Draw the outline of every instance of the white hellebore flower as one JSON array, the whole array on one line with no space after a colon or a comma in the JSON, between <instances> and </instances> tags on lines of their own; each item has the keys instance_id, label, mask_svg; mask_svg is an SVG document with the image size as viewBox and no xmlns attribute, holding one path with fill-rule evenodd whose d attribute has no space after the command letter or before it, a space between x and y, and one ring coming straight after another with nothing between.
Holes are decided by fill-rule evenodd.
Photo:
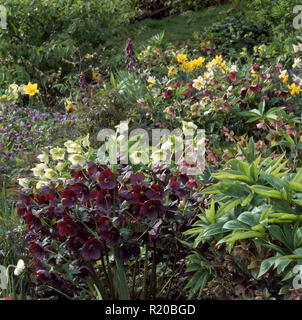
<instances>
[{"instance_id":1,"label":"white hellebore flower","mask_svg":"<svg viewBox=\"0 0 302 320\"><path fill-rule=\"evenodd\" d=\"M205 81L203 77L201 76L197 77L199 78L193 80L193 84L192 86L197 89L200 90L204 87L205 83Z\"/></svg>"},{"instance_id":2,"label":"white hellebore flower","mask_svg":"<svg viewBox=\"0 0 302 320\"><path fill-rule=\"evenodd\" d=\"M49 157L47 153L45 152L42 153L44 154L40 154L37 158L42 162L47 163L49 162Z\"/></svg>"},{"instance_id":3,"label":"white hellebore flower","mask_svg":"<svg viewBox=\"0 0 302 320\"><path fill-rule=\"evenodd\" d=\"M81 153L82 151L82 150L81 146L77 143L70 140L68 140L68 141L64 143L64 145L67 149L67 152L70 153Z\"/></svg>"},{"instance_id":4,"label":"white hellebore flower","mask_svg":"<svg viewBox=\"0 0 302 320\"><path fill-rule=\"evenodd\" d=\"M78 165L82 166L85 165L86 161L86 160L82 155L78 154L74 154L70 156L69 156L68 160L71 161L72 165Z\"/></svg>"},{"instance_id":5,"label":"white hellebore flower","mask_svg":"<svg viewBox=\"0 0 302 320\"><path fill-rule=\"evenodd\" d=\"M299 68L301 65L301 58L296 58L295 57L294 62L292 66L293 69Z\"/></svg>"},{"instance_id":6,"label":"white hellebore flower","mask_svg":"<svg viewBox=\"0 0 302 320\"><path fill-rule=\"evenodd\" d=\"M30 181L28 179L24 178L22 178L18 179L18 181L19 185L23 187L23 188L27 188L29 185Z\"/></svg>"},{"instance_id":7,"label":"white hellebore flower","mask_svg":"<svg viewBox=\"0 0 302 320\"><path fill-rule=\"evenodd\" d=\"M25 268L25 264L23 260L21 258L18 262L16 267L14 271L14 275L18 276L23 272Z\"/></svg>"},{"instance_id":8,"label":"white hellebore flower","mask_svg":"<svg viewBox=\"0 0 302 320\"><path fill-rule=\"evenodd\" d=\"M302 51L302 43L298 43L298 45L293 45L293 49L295 53L300 52L298 51Z\"/></svg>"},{"instance_id":9,"label":"white hellebore flower","mask_svg":"<svg viewBox=\"0 0 302 320\"><path fill-rule=\"evenodd\" d=\"M65 149L61 148L54 148L50 150L50 153L54 161L55 160L64 160L65 156Z\"/></svg>"}]
</instances>

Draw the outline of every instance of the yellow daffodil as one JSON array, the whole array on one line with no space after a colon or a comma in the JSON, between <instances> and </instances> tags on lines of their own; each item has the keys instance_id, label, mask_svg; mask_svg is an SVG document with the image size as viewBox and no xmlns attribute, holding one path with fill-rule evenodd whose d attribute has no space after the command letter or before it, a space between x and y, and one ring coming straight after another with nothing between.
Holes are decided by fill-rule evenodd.
<instances>
[{"instance_id":1,"label":"yellow daffodil","mask_svg":"<svg viewBox=\"0 0 302 320\"><path fill-rule=\"evenodd\" d=\"M288 85L288 88L291 89L291 95L293 95L301 91L302 91L300 87L301 86L298 86L294 83L290 84L292 85Z\"/></svg>"},{"instance_id":2,"label":"yellow daffodil","mask_svg":"<svg viewBox=\"0 0 302 320\"><path fill-rule=\"evenodd\" d=\"M288 81L288 75L283 75L282 78L282 82L285 83Z\"/></svg>"},{"instance_id":3,"label":"yellow daffodil","mask_svg":"<svg viewBox=\"0 0 302 320\"><path fill-rule=\"evenodd\" d=\"M195 59L191 61L193 62L195 67L199 67L202 66L205 60L203 57L199 57L198 59Z\"/></svg>"},{"instance_id":4,"label":"yellow daffodil","mask_svg":"<svg viewBox=\"0 0 302 320\"><path fill-rule=\"evenodd\" d=\"M200 75L197 79L193 80L193 84L192 86L197 89L200 90L204 87L205 83L205 81L203 77L201 76Z\"/></svg>"},{"instance_id":5,"label":"yellow daffodil","mask_svg":"<svg viewBox=\"0 0 302 320\"><path fill-rule=\"evenodd\" d=\"M39 90L37 88L37 84L32 84L30 81L28 84L24 86L25 92L25 94L32 96L33 96L37 93L39 93Z\"/></svg>"},{"instance_id":6,"label":"yellow daffodil","mask_svg":"<svg viewBox=\"0 0 302 320\"><path fill-rule=\"evenodd\" d=\"M156 79L152 77L149 77L147 81L147 82L151 84L155 84L156 83Z\"/></svg>"},{"instance_id":7,"label":"yellow daffodil","mask_svg":"<svg viewBox=\"0 0 302 320\"><path fill-rule=\"evenodd\" d=\"M174 75L178 73L178 70L173 67L175 66L169 66L168 69L168 76Z\"/></svg>"},{"instance_id":8,"label":"yellow daffodil","mask_svg":"<svg viewBox=\"0 0 302 320\"><path fill-rule=\"evenodd\" d=\"M183 66L186 71L192 73L195 67L195 66L193 61L188 61L190 62L185 62L184 61Z\"/></svg>"},{"instance_id":9,"label":"yellow daffodil","mask_svg":"<svg viewBox=\"0 0 302 320\"><path fill-rule=\"evenodd\" d=\"M70 100L66 99L65 98L66 106L67 107L65 107L67 111L70 111L71 109L72 102Z\"/></svg>"},{"instance_id":10,"label":"yellow daffodil","mask_svg":"<svg viewBox=\"0 0 302 320\"><path fill-rule=\"evenodd\" d=\"M178 53L177 58L178 63L183 63L187 61L187 55L183 54L179 54Z\"/></svg>"}]
</instances>

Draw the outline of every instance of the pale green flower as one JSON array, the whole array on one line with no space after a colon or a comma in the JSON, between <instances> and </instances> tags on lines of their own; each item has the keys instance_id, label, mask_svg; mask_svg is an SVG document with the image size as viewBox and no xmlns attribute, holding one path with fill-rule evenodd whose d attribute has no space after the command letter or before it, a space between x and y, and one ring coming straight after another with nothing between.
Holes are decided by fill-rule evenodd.
<instances>
[{"instance_id":1,"label":"pale green flower","mask_svg":"<svg viewBox=\"0 0 302 320\"><path fill-rule=\"evenodd\" d=\"M114 127L118 129L118 132L122 133L123 132L128 131L128 122L122 122L118 125Z\"/></svg>"},{"instance_id":2,"label":"pale green flower","mask_svg":"<svg viewBox=\"0 0 302 320\"><path fill-rule=\"evenodd\" d=\"M59 171L62 171L64 167L65 163L63 162L58 162L55 168Z\"/></svg>"},{"instance_id":3,"label":"pale green flower","mask_svg":"<svg viewBox=\"0 0 302 320\"><path fill-rule=\"evenodd\" d=\"M49 161L49 157L47 153L45 152L44 152L37 157L40 161L44 163L48 163Z\"/></svg>"},{"instance_id":4,"label":"pale green flower","mask_svg":"<svg viewBox=\"0 0 302 320\"><path fill-rule=\"evenodd\" d=\"M39 163L41 164L37 164L36 167L31 169L31 171L33 171L34 176L38 177L43 178L43 177L45 173L45 169L49 168L43 163Z\"/></svg>"},{"instance_id":5,"label":"pale green flower","mask_svg":"<svg viewBox=\"0 0 302 320\"><path fill-rule=\"evenodd\" d=\"M89 148L90 147L89 134L82 140L82 145L85 147Z\"/></svg>"},{"instance_id":6,"label":"pale green flower","mask_svg":"<svg viewBox=\"0 0 302 320\"><path fill-rule=\"evenodd\" d=\"M148 153L141 150L139 150L132 152L130 155L130 159L133 165L134 164L148 164L149 160L149 156Z\"/></svg>"},{"instance_id":7,"label":"pale green flower","mask_svg":"<svg viewBox=\"0 0 302 320\"><path fill-rule=\"evenodd\" d=\"M22 178L18 179L18 181L19 185L23 187L24 188L28 188L28 187L30 183L31 182L27 179L25 178Z\"/></svg>"},{"instance_id":8,"label":"pale green flower","mask_svg":"<svg viewBox=\"0 0 302 320\"><path fill-rule=\"evenodd\" d=\"M190 135L194 134L194 132L197 128L197 126L192 122L188 122L182 121L183 127L183 131L185 135Z\"/></svg>"},{"instance_id":9,"label":"pale green flower","mask_svg":"<svg viewBox=\"0 0 302 320\"><path fill-rule=\"evenodd\" d=\"M82 166L85 165L86 161L86 160L82 155L78 154L74 154L70 156L69 156L68 160L71 161L72 165L78 165Z\"/></svg>"},{"instance_id":10,"label":"pale green flower","mask_svg":"<svg viewBox=\"0 0 302 320\"><path fill-rule=\"evenodd\" d=\"M58 176L55 170L51 169L52 168L49 168L45 169L44 179L45 178L52 180L56 180L58 177Z\"/></svg>"},{"instance_id":11,"label":"pale green flower","mask_svg":"<svg viewBox=\"0 0 302 320\"><path fill-rule=\"evenodd\" d=\"M77 143L70 140L68 140L68 141L64 143L64 145L67 149L67 152L70 153L81 153L82 151L81 145Z\"/></svg>"},{"instance_id":12,"label":"pale green flower","mask_svg":"<svg viewBox=\"0 0 302 320\"><path fill-rule=\"evenodd\" d=\"M55 160L64 160L65 156L65 149L61 148L54 148L50 150L50 153L54 161Z\"/></svg>"},{"instance_id":13,"label":"pale green flower","mask_svg":"<svg viewBox=\"0 0 302 320\"><path fill-rule=\"evenodd\" d=\"M165 150L157 150L153 152L152 155L152 159L155 161L166 161L167 159L167 154Z\"/></svg>"}]
</instances>

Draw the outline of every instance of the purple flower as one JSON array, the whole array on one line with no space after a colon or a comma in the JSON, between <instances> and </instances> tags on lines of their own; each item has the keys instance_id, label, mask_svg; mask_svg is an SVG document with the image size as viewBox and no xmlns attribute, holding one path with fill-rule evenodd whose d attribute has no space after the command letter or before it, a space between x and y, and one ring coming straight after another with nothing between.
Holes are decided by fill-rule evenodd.
<instances>
[{"instance_id":1,"label":"purple flower","mask_svg":"<svg viewBox=\"0 0 302 320\"><path fill-rule=\"evenodd\" d=\"M82 255L85 260L98 260L101 256L102 252L104 248L103 244L98 240L95 238L90 240L85 243L82 249Z\"/></svg>"}]
</instances>

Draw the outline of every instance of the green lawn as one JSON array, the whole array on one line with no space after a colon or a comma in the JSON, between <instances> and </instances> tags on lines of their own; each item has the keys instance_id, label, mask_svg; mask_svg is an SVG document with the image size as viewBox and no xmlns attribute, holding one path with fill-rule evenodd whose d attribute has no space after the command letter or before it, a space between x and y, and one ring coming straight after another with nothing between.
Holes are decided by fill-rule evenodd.
<instances>
[{"instance_id":1,"label":"green lawn","mask_svg":"<svg viewBox=\"0 0 302 320\"><path fill-rule=\"evenodd\" d=\"M174 43L178 41L192 40L195 32L200 32L204 27L209 26L216 22L223 20L228 14L229 9L234 8L234 5L223 5L218 7L211 7L199 12L190 13L180 16L173 16L158 20L152 19L147 19L141 22L110 30L110 36L108 35L105 45L107 53L107 55L111 55L110 64L114 65L124 60L124 55L125 40L129 37L133 40L134 46L137 50L155 35L165 32L165 41L169 43Z\"/></svg>"}]
</instances>

